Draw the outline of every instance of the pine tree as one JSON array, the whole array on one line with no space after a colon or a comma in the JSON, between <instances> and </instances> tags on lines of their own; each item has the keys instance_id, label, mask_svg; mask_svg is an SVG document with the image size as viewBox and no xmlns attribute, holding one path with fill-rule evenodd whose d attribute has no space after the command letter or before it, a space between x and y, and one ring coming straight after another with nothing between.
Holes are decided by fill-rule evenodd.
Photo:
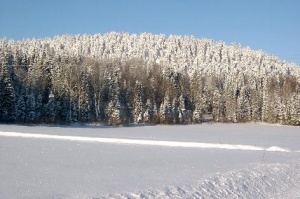
<instances>
[{"instance_id":1,"label":"pine tree","mask_svg":"<svg viewBox=\"0 0 300 199\"><path fill-rule=\"evenodd\" d=\"M290 108L291 114L290 120L287 122L292 125L296 125L300 126L300 86L299 82L296 89L295 87L295 91L294 94L291 99Z\"/></svg>"},{"instance_id":2,"label":"pine tree","mask_svg":"<svg viewBox=\"0 0 300 199\"><path fill-rule=\"evenodd\" d=\"M59 104L59 100L58 100L56 95L54 95L51 91L50 93L48 102L45 106L45 112L44 114L47 122L53 123L58 122L60 121L59 114L59 113L61 109Z\"/></svg>"},{"instance_id":3,"label":"pine tree","mask_svg":"<svg viewBox=\"0 0 300 199\"><path fill-rule=\"evenodd\" d=\"M179 104L180 106L179 101L180 100L176 97L174 97L172 103L172 111L173 123L176 124L180 123L180 120L179 115L180 111Z\"/></svg>"},{"instance_id":4,"label":"pine tree","mask_svg":"<svg viewBox=\"0 0 300 199\"><path fill-rule=\"evenodd\" d=\"M134 122L136 123L140 123L144 121L144 115L145 109L143 101L144 101L144 91L143 86L138 80L136 83L135 89L134 106L134 114L133 112L134 118Z\"/></svg>"},{"instance_id":5,"label":"pine tree","mask_svg":"<svg viewBox=\"0 0 300 199\"><path fill-rule=\"evenodd\" d=\"M15 97L15 91L13 85L12 79L9 70L9 64L7 61L6 64L1 63L0 74L0 110L1 108L0 115L0 121L9 122L14 122L16 118L16 109L15 104L16 106Z\"/></svg>"},{"instance_id":6,"label":"pine tree","mask_svg":"<svg viewBox=\"0 0 300 199\"><path fill-rule=\"evenodd\" d=\"M90 103L90 99L89 95L90 91L90 87L86 75L82 70L80 75L79 92L78 104L79 110L79 120L82 122L86 122L91 121Z\"/></svg>"},{"instance_id":7,"label":"pine tree","mask_svg":"<svg viewBox=\"0 0 300 199\"><path fill-rule=\"evenodd\" d=\"M160 107L160 123L166 124L170 124L173 123L173 119L172 110L171 100L169 96L169 95L168 91L165 95L164 99Z\"/></svg>"},{"instance_id":8,"label":"pine tree","mask_svg":"<svg viewBox=\"0 0 300 199\"><path fill-rule=\"evenodd\" d=\"M21 93L20 91L18 98L17 96L16 109L16 118L18 122L25 122L26 116L26 104L25 99L26 93L24 89L21 89Z\"/></svg>"},{"instance_id":9,"label":"pine tree","mask_svg":"<svg viewBox=\"0 0 300 199\"><path fill-rule=\"evenodd\" d=\"M270 118L271 112L270 114L271 110L270 109L272 108L270 103L271 103L269 95L269 90L267 80L265 80L263 84L263 91L262 112L262 121L265 122L270 122L271 119Z\"/></svg>"},{"instance_id":10,"label":"pine tree","mask_svg":"<svg viewBox=\"0 0 300 199\"><path fill-rule=\"evenodd\" d=\"M231 80L229 80L226 82L225 89L225 100L226 116L226 120L231 122L235 122L237 121L236 114L237 96L236 95L236 85L235 87Z\"/></svg>"},{"instance_id":11,"label":"pine tree","mask_svg":"<svg viewBox=\"0 0 300 199\"><path fill-rule=\"evenodd\" d=\"M212 106L213 110L212 108L212 113L214 118L215 119L213 120L218 122L222 120L222 116L221 114L222 108L221 110L222 106L222 101L221 97L222 97L220 92L216 87L213 92Z\"/></svg>"},{"instance_id":12,"label":"pine tree","mask_svg":"<svg viewBox=\"0 0 300 199\"><path fill-rule=\"evenodd\" d=\"M34 94L31 92L30 91L28 95L27 93L26 108L27 106L26 111L26 121L29 122L35 122L37 117L36 108L36 100Z\"/></svg>"},{"instance_id":13,"label":"pine tree","mask_svg":"<svg viewBox=\"0 0 300 199\"><path fill-rule=\"evenodd\" d=\"M143 115L144 121L146 123L151 123L153 118L154 112L154 107L150 99L147 99L146 105L145 107L145 111Z\"/></svg>"},{"instance_id":14,"label":"pine tree","mask_svg":"<svg viewBox=\"0 0 300 199\"><path fill-rule=\"evenodd\" d=\"M182 94L179 98L179 105L178 109L179 113L178 119L179 117L179 122L182 124L184 124L188 122L187 119L188 121L188 109L187 111L185 103L185 99Z\"/></svg>"},{"instance_id":15,"label":"pine tree","mask_svg":"<svg viewBox=\"0 0 300 199\"><path fill-rule=\"evenodd\" d=\"M107 120L109 124L116 125L122 125L124 122L124 107L120 99L120 95L119 78L120 72L117 67L111 76L109 78L109 103L106 109L106 120Z\"/></svg>"}]
</instances>

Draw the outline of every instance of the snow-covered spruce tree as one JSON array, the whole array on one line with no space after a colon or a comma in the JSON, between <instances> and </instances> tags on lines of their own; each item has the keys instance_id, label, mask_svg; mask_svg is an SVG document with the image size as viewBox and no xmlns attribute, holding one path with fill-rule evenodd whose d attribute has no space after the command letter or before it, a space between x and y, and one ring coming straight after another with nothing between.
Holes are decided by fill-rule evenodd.
<instances>
[{"instance_id":1,"label":"snow-covered spruce tree","mask_svg":"<svg viewBox=\"0 0 300 199\"><path fill-rule=\"evenodd\" d=\"M287 121L287 123L293 125L298 125L299 127L300 123L300 105L299 107L300 101L300 89L298 88L297 94L296 92L292 98L291 111L290 116L290 120Z\"/></svg>"},{"instance_id":2,"label":"snow-covered spruce tree","mask_svg":"<svg viewBox=\"0 0 300 199\"><path fill-rule=\"evenodd\" d=\"M223 121L224 113L224 93L224 88L222 80L220 77L212 76L207 80L206 84L207 84L205 89L207 90L206 92L209 103L210 108L211 110L207 111L211 113L214 120L218 122Z\"/></svg>"},{"instance_id":3,"label":"snow-covered spruce tree","mask_svg":"<svg viewBox=\"0 0 300 199\"><path fill-rule=\"evenodd\" d=\"M262 96L263 94L262 103L262 121L265 122L271 122L271 111L272 107L270 97L268 86L268 80L264 80L263 85L263 89Z\"/></svg>"},{"instance_id":4,"label":"snow-covered spruce tree","mask_svg":"<svg viewBox=\"0 0 300 199\"><path fill-rule=\"evenodd\" d=\"M172 103L172 111L173 119L173 123L176 124L180 123L180 117L179 119L180 113L180 109L179 105L180 107L179 99L178 97L174 97Z\"/></svg>"},{"instance_id":5,"label":"snow-covered spruce tree","mask_svg":"<svg viewBox=\"0 0 300 199\"><path fill-rule=\"evenodd\" d=\"M159 111L157 107L157 105L159 102L160 97L161 93L158 93L158 90L162 89L161 88L159 89L154 86L158 83L156 82L161 80L154 78L156 77L151 77L149 81L149 85L145 88L147 88L147 90L145 93L148 99L147 99L145 108L144 117L144 122L147 123L157 124L159 121Z\"/></svg>"},{"instance_id":6,"label":"snow-covered spruce tree","mask_svg":"<svg viewBox=\"0 0 300 199\"><path fill-rule=\"evenodd\" d=\"M150 69L149 74L149 78L148 91L144 93L148 94L147 98L149 99L151 104L153 104L149 107L153 107L153 114L151 117L151 112L152 112L150 108L148 108L150 112L149 112L151 120L150 122L155 124L159 123L159 105L161 104L164 97L165 91L166 89L163 82L164 82L164 78L161 72L160 66L156 64L154 64L148 69Z\"/></svg>"},{"instance_id":7,"label":"snow-covered spruce tree","mask_svg":"<svg viewBox=\"0 0 300 199\"><path fill-rule=\"evenodd\" d=\"M89 83L87 79L87 72L83 70L80 73L80 79L78 92L79 97L78 98L79 116L79 121L82 122L87 122L91 121L92 117L92 115L90 111L91 107L90 98L90 87Z\"/></svg>"},{"instance_id":8,"label":"snow-covered spruce tree","mask_svg":"<svg viewBox=\"0 0 300 199\"><path fill-rule=\"evenodd\" d=\"M26 122L34 122L36 121L38 116L37 117L38 113L36 111L36 102L37 100L34 94L32 94L34 93L30 91L25 95L27 95L26 106Z\"/></svg>"},{"instance_id":9,"label":"snow-covered spruce tree","mask_svg":"<svg viewBox=\"0 0 300 199\"><path fill-rule=\"evenodd\" d=\"M298 110L300 106L299 107L299 103L297 103L297 97L295 98L299 93L298 87L299 89L299 83L296 78L290 75L287 75L285 76L280 77L280 82L279 84L281 87L280 91L279 96L281 96L281 109L283 116L281 116L283 121L282 123L285 124L289 124L291 121L291 114L294 110Z\"/></svg>"},{"instance_id":10,"label":"snow-covered spruce tree","mask_svg":"<svg viewBox=\"0 0 300 199\"><path fill-rule=\"evenodd\" d=\"M124 122L124 107L121 100L120 95L120 88L119 84L120 72L118 68L115 68L114 72L110 75L109 80L109 101L108 105L106 109L106 119L109 124L114 125L122 125Z\"/></svg>"},{"instance_id":11,"label":"snow-covered spruce tree","mask_svg":"<svg viewBox=\"0 0 300 199\"><path fill-rule=\"evenodd\" d=\"M169 93L167 91L164 98L164 99L160 106L160 112L159 110L160 119L160 123L165 124L172 124L173 122L173 118L172 105Z\"/></svg>"},{"instance_id":12,"label":"snow-covered spruce tree","mask_svg":"<svg viewBox=\"0 0 300 199\"><path fill-rule=\"evenodd\" d=\"M143 119L144 123L151 123L151 118L153 114L153 105L150 100L151 99L147 99L145 107L145 111L143 115Z\"/></svg>"},{"instance_id":13,"label":"snow-covered spruce tree","mask_svg":"<svg viewBox=\"0 0 300 199\"><path fill-rule=\"evenodd\" d=\"M290 98L287 103L285 116L286 115L287 116L284 123L287 124L296 125L300 125L300 105L299 107L300 101L300 83L298 82L292 81L294 80L290 78L292 77L287 77L286 80L286 84L288 84L290 85L287 90L284 90L285 94L284 96L286 97L290 96Z\"/></svg>"},{"instance_id":14,"label":"snow-covered spruce tree","mask_svg":"<svg viewBox=\"0 0 300 199\"><path fill-rule=\"evenodd\" d=\"M156 103L152 100L154 99L147 99L146 105L145 107L145 111L143 116L145 124L146 123L157 123L157 110Z\"/></svg>"},{"instance_id":15,"label":"snow-covered spruce tree","mask_svg":"<svg viewBox=\"0 0 300 199\"><path fill-rule=\"evenodd\" d=\"M189 120L192 115L191 114L191 110L188 109L188 107L186 107L186 100L184 96L182 95L181 94L178 100L178 113L179 123L184 124L186 124L190 122Z\"/></svg>"},{"instance_id":16,"label":"snow-covered spruce tree","mask_svg":"<svg viewBox=\"0 0 300 199\"><path fill-rule=\"evenodd\" d=\"M144 89L142 84L138 81L136 81L135 91L134 104L134 108L133 106L134 112L133 110L134 122L137 123L142 123L144 120L145 107L144 104ZM149 118L150 120L150 116L149 114Z\"/></svg>"},{"instance_id":17,"label":"snow-covered spruce tree","mask_svg":"<svg viewBox=\"0 0 300 199\"><path fill-rule=\"evenodd\" d=\"M218 89L214 89L212 93L212 113L213 119L215 122L219 122L223 119L220 117L220 113L221 97L222 97L221 94Z\"/></svg>"},{"instance_id":18,"label":"snow-covered spruce tree","mask_svg":"<svg viewBox=\"0 0 300 199\"><path fill-rule=\"evenodd\" d=\"M199 73L196 71L194 71L191 77L190 83L191 99L194 105L193 119L193 123L198 123L202 122L203 116L205 112L205 108L206 104L205 105L205 100L203 92L204 84L204 77L201 77ZM180 118L184 119L183 115L184 111L181 111L180 114ZM180 97L183 98L183 96Z\"/></svg>"},{"instance_id":19,"label":"snow-covered spruce tree","mask_svg":"<svg viewBox=\"0 0 300 199\"><path fill-rule=\"evenodd\" d=\"M266 111L266 115L267 120L265 121L272 123L276 123L278 120L278 113L277 115L278 107L278 102L279 100L277 96L278 90L277 92L278 86L277 78L275 77L271 77L268 79L267 86L266 84L267 88L268 96L267 103L269 103L264 106L267 106Z\"/></svg>"},{"instance_id":20,"label":"snow-covered spruce tree","mask_svg":"<svg viewBox=\"0 0 300 199\"><path fill-rule=\"evenodd\" d=\"M0 74L0 121L7 122L14 122L16 119L16 104L15 93L11 76L9 70L10 64L8 60L7 62L1 63Z\"/></svg>"},{"instance_id":21,"label":"snow-covered spruce tree","mask_svg":"<svg viewBox=\"0 0 300 199\"><path fill-rule=\"evenodd\" d=\"M230 79L225 82L225 113L226 117L225 121L232 122L237 122L236 111L238 93L237 90L237 86L234 82L233 84L233 80Z\"/></svg>"},{"instance_id":22,"label":"snow-covered spruce tree","mask_svg":"<svg viewBox=\"0 0 300 199\"><path fill-rule=\"evenodd\" d=\"M248 98L251 107L250 108L250 113L251 121L261 121L261 116L262 102L262 98L261 85L260 85L258 80L253 77L251 78L249 78L249 99Z\"/></svg>"},{"instance_id":23,"label":"snow-covered spruce tree","mask_svg":"<svg viewBox=\"0 0 300 199\"><path fill-rule=\"evenodd\" d=\"M21 123L25 122L26 116L26 103L25 99L26 95L26 92L24 88L21 88L21 90L16 97L17 100L16 105L16 118L17 122L21 122Z\"/></svg>"},{"instance_id":24,"label":"snow-covered spruce tree","mask_svg":"<svg viewBox=\"0 0 300 199\"><path fill-rule=\"evenodd\" d=\"M105 71L104 62L95 62L97 61L91 59L87 59L86 64L90 69L90 71L88 79L89 79L91 84L91 88L90 92L91 96L93 108L91 108L94 112L96 122L97 121L101 121L103 118L104 111L103 110L103 104L105 92L104 93L105 87L104 89Z\"/></svg>"},{"instance_id":25,"label":"snow-covered spruce tree","mask_svg":"<svg viewBox=\"0 0 300 199\"><path fill-rule=\"evenodd\" d=\"M51 91L48 97L49 98L47 104L44 105L44 109L43 118L44 116L43 122L50 123L52 123L61 122L61 118L59 118L60 114L59 114L61 110L60 103L58 102L60 102L57 95L52 93L52 91Z\"/></svg>"},{"instance_id":26,"label":"snow-covered spruce tree","mask_svg":"<svg viewBox=\"0 0 300 199\"><path fill-rule=\"evenodd\" d=\"M71 57L72 58L64 57L62 59L63 68L62 66L62 78L63 76L62 88L57 88L59 89L63 89L61 93L63 94L62 97L63 101L62 102L62 114L66 121L70 123L77 123L78 121L79 114L78 99L78 94L80 79L80 72L79 74L80 69L75 58Z\"/></svg>"},{"instance_id":27,"label":"snow-covered spruce tree","mask_svg":"<svg viewBox=\"0 0 300 199\"><path fill-rule=\"evenodd\" d=\"M237 100L237 120L242 122L246 122L251 121L251 108L249 100L249 90L244 85L240 90L240 94Z\"/></svg>"}]
</instances>

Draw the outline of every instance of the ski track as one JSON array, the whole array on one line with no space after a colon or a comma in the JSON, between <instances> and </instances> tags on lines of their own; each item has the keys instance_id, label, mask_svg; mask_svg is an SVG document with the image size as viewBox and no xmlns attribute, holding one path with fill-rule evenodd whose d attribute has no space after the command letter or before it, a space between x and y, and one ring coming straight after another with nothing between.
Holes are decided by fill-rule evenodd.
<instances>
[{"instance_id":1,"label":"ski track","mask_svg":"<svg viewBox=\"0 0 300 199\"><path fill-rule=\"evenodd\" d=\"M168 141L146 140L127 139L113 138L86 137L78 136L62 136L58 135L38 134L25 133L11 132L0 132L0 136L7 137L19 137L23 138L44 139L62 140L69 141L87 142L108 143L114 144L137 145L159 146L170 147L178 147L191 148L216 149L239 150L263 151L272 152L300 152L298 151L293 151L275 146L273 146L266 148L257 146L245 145L220 144L210 143L188 142Z\"/></svg>"}]
</instances>

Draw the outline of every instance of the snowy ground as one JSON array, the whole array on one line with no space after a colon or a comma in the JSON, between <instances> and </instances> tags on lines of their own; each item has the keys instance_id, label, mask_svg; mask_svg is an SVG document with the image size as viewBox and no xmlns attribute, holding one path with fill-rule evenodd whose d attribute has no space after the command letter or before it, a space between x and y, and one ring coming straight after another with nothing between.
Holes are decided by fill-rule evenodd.
<instances>
[{"instance_id":1,"label":"snowy ground","mask_svg":"<svg viewBox=\"0 0 300 199\"><path fill-rule=\"evenodd\" d=\"M148 198L300 198L300 127L293 127L258 124L206 124L202 125L174 126L153 126L116 128L94 127L74 127L60 126L56 127L34 126L0 125L0 198Z\"/></svg>"}]
</instances>

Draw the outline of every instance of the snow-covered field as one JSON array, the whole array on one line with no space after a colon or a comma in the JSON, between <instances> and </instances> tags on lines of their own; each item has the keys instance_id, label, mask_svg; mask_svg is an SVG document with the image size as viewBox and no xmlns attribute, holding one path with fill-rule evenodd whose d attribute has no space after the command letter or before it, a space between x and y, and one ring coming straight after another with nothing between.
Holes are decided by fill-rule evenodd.
<instances>
[{"instance_id":1,"label":"snow-covered field","mask_svg":"<svg viewBox=\"0 0 300 199\"><path fill-rule=\"evenodd\" d=\"M104 127L34 126L0 125L0 198L300 198L300 127L295 127L259 124L206 124L202 125L174 126L145 126L114 128Z\"/></svg>"}]
</instances>

